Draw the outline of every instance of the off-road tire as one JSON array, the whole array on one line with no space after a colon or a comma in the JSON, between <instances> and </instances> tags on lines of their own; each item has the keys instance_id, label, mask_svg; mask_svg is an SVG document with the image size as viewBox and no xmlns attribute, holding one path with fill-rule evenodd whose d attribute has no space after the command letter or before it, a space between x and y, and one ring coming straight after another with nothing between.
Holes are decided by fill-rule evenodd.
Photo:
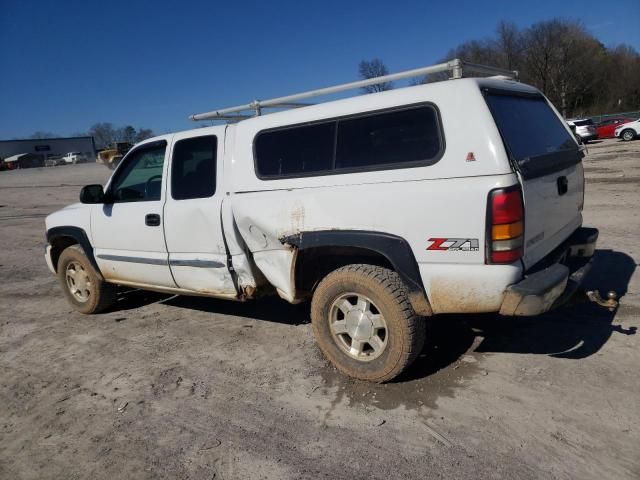
<instances>
[{"instance_id":1,"label":"off-road tire","mask_svg":"<svg viewBox=\"0 0 640 480\"><path fill-rule=\"evenodd\" d=\"M620 138L624 139L622 140L625 141L630 141L634 139L635 137L636 136L634 131L630 129L626 129L628 130L624 130L620 135Z\"/></svg>"},{"instance_id":2,"label":"off-road tire","mask_svg":"<svg viewBox=\"0 0 640 480\"><path fill-rule=\"evenodd\" d=\"M112 305L116 299L116 286L103 281L101 277L96 271L91 264L82 248L78 245L72 245L64 250L59 257L57 267L57 275L62 288L67 299L72 306L78 311L85 314L93 314L103 311ZM80 264L89 280L89 297L85 302L78 300L70 290L67 284L67 267L73 262Z\"/></svg>"},{"instance_id":3,"label":"off-road tire","mask_svg":"<svg viewBox=\"0 0 640 480\"><path fill-rule=\"evenodd\" d=\"M407 288L396 272L382 267L365 264L351 264L333 271L320 282L314 293L311 306L311 316L313 331L317 342L324 355L338 370L347 375L358 379L380 383L389 381L401 374L416 358L423 348L426 332L425 319L415 314L407 296ZM385 317L387 342L382 354L373 360L364 361L353 358L343 351L330 329L331 307L337 299L348 292L367 296L375 305L376 309Z\"/></svg>"}]
</instances>

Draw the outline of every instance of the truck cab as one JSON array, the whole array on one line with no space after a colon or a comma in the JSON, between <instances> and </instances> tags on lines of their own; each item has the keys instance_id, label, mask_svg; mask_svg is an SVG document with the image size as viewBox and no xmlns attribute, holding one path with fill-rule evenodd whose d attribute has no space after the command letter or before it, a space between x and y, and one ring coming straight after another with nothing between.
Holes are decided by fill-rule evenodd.
<instances>
[{"instance_id":1,"label":"truck cab","mask_svg":"<svg viewBox=\"0 0 640 480\"><path fill-rule=\"evenodd\" d=\"M92 260L105 281L113 284L133 286L168 292L208 295L226 298L235 298L239 296L230 268L233 261L232 254L242 254L233 240L233 235L225 239L222 213L224 200L223 169L224 144L226 125L161 136L142 142L129 151L105 187L97 186L86 186L81 195L83 203L72 205L47 219L48 232L63 233L65 228L80 229L89 243ZM50 258L53 265L57 260L55 250Z\"/></svg>"}]
</instances>

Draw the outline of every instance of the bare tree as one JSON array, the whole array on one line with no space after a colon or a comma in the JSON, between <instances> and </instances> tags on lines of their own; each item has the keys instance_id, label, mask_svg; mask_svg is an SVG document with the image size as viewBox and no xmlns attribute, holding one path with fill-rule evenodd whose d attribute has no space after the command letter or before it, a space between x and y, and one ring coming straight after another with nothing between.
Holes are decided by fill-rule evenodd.
<instances>
[{"instance_id":1,"label":"bare tree","mask_svg":"<svg viewBox=\"0 0 640 480\"><path fill-rule=\"evenodd\" d=\"M28 138L33 139L42 139L57 138L60 136L58 135L50 132L44 131L36 131Z\"/></svg>"},{"instance_id":2,"label":"bare tree","mask_svg":"<svg viewBox=\"0 0 640 480\"><path fill-rule=\"evenodd\" d=\"M89 130L87 135L93 136L97 147L100 148L107 148L115 142L120 142L137 143L141 141L154 136L154 132L150 129L140 127L137 131L133 126L129 125L117 128L110 122L101 122L93 125Z\"/></svg>"},{"instance_id":3,"label":"bare tree","mask_svg":"<svg viewBox=\"0 0 640 480\"><path fill-rule=\"evenodd\" d=\"M595 86L599 83L605 52L604 47L577 22L562 20L551 20L532 25L525 34L526 48L524 66L530 78L553 102L558 104L563 115L566 116L570 113L580 113L585 111L596 93Z\"/></svg>"},{"instance_id":4,"label":"bare tree","mask_svg":"<svg viewBox=\"0 0 640 480\"><path fill-rule=\"evenodd\" d=\"M137 133L136 134L135 141L136 143L152 137L155 135L153 131L151 129L139 128Z\"/></svg>"},{"instance_id":5,"label":"bare tree","mask_svg":"<svg viewBox=\"0 0 640 480\"><path fill-rule=\"evenodd\" d=\"M106 148L110 146L115 142L126 142L134 144L149 138L155 136L153 130L141 127L136 130L133 126L127 125L123 127L117 128L110 122L99 122L91 126L87 132L75 132L71 134L72 137L93 136L95 144L98 149ZM28 137L31 139L39 139L60 138L60 135L45 131L37 131Z\"/></svg>"},{"instance_id":6,"label":"bare tree","mask_svg":"<svg viewBox=\"0 0 640 480\"><path fill-rule=\"evenodd\" d=\"M94 124L88 131L88 135L93 136L97 148L106 148L110 145L117 140L117 132L112 123L108 122L102 122Z\"/></svg>"},{"instance_id":7,"label":"bare tree","mask_svg":"<svg viewBox=\"0 0 640 480\"><path fill-rule=\"evenodd\" d=\"M132 144L136 142L136 138L137 134L136 129L130 125L125 126L125 127L118 129L117 133L118 141L127 142Z\"/></svg>"},{"instance_id":8,"label":"bare tree","mask_svg":"<svg viewBox=\"0 0 640 480\"><path fill-rule=\"evenodd\" d=\"M482 40L474 40L466 42L449 51L448 55L448 59L457 58L470 62L488 65L501 66L501 57L500 53L496 48L496 42L489 39L484 39Z\"/></svg>"},{"instance_id":9,"label":"bare tree","mask_svg":"<svg viewBox=\"0 0 640 480\"><path fill-rule=\"evenodd\" d=\"M632 47L623 44L618 46L611 50L607 56L604 76L604 80L606 84L606 95L600 96L595 99L594 111L598 112L611 111L623 111L636 110L640 109L640 55Z\"/></svg>"},{"instance_id":10,"label":"bare tree","mask_svg":"<svg viewBox=\"0 0 640 480\"><path fill-rule=\"evenodd\" d=\"M388 75L389 71L383 62L379 58L375 58L369 61L360 61L358 69L360 78L367 79ZM363 93L372 93L385 91L393 89L393 85L392 82L384 82L378 84L370 85L362 88Z\"/></svg>"},{"instance_id":11,"label":"bare tree","mask_svg":"<svg viewBox=\"0 0 640 480\"><path fill-rule=\"evenodd\" d=\"M536 86L556 104L565 116L583 115L606 112L640 110L640 55L632 48L624 45L611 49L605 47L578 22L561 19L554 19L536 23L525 29L519 29L515 24L503 21L499 22L494 36L489 38L467 41L449 50L446 57L439 62L457 58L470 62L496 66L511 70L518 70L522 81ZM427 83L446 79L448 74L440 73L427 76L413 83Z\"/></svg>"},{"instance_id":12,"label":"bare tree","mask_svg":"<svg viewBox=\"0 0 640 480\"><path fill-rule=\"evenodd\" d=\"M514 70L521 62L524 49L523 35L519 29L513 22L499 21L496 31L497 38L494 41L494 49L501 58L497 66L510 70Z\"/></svg>"}]
</instances>

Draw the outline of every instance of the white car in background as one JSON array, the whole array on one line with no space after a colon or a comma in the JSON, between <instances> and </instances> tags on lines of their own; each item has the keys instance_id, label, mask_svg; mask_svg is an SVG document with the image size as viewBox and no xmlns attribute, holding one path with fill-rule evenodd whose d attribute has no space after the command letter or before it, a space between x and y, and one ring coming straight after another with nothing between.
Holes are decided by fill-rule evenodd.
<instances>
[{"instance_id":1,"label":"white car in background","mask_svg":"<svg viewBox=\"0 0 640 480\"><path fill-rule=\"evenodd\" d=\"M615 129L614 134L615 138L620 138L625 141L630 141L640 136L640 119L627 123L621 125Z\"/></svg>"},{"instance_id":2,"label":"white car in background","mask_svg":"<svg viewBox=\"0 0 640 480\"><path fill-rule=\"evenodd\" d=\"M65 163L70 164L83 163L87 162L87 158L83 153L79 152L70 152L65 155L61 158L63 159Z\"/></svg>"},{"instance_id":3,"label":"white car in background","mask_svg":"<svg viewBox=\"0 0 640 480\"><path fill-rule=\"evenodd\" d=\"M575 127L575 134L578 135L585 144L592 140L598 140L598 135L597 130L592 120L590 119L568 119L567 123L571 127Z\"/></svg>"}]
</instances>

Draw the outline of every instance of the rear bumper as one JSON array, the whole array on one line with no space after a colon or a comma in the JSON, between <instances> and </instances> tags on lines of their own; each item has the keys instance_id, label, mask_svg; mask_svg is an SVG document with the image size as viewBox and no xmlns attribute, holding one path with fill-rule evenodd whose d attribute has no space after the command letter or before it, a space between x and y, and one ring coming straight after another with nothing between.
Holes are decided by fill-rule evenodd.
<instances>
[{"instance_id":1,"label":"rear bumper","mask_svg":"<svg viewBox=\"0 0 640 480\"><path fill-rule=\"evenodd\" d=\"M525 278L519 282L508 287L499 314L511 316L530 316L542 314L565 303L578 289L591 268L592 258L595 251L598 235L598 229L582 227L578 229L558 248L549 257L554 263L548 265L542 265L525 274Z\"/></svg>"}]
</instances>

